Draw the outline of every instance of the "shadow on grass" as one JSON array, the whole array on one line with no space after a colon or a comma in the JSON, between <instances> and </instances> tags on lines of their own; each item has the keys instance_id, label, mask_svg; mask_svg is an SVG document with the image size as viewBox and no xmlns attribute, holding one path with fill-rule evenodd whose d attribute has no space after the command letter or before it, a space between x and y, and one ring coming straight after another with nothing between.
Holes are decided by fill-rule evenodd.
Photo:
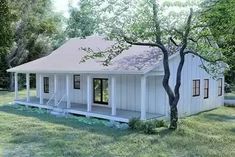
<instances>
[{"instance_id":1,"label":"shadow on grass","mask_svg":"<svg viewBox=\"0 0 235 157\"><path fill-rule=\"evenodd\" d=\"M43 113L38 113L36 110L40 111L36 107L34 112L33 110L32 112L32 108L28 109L26 107L22 107L20 110L19 107L10 105L2 105L4 106L0 106L0 111L7 112L5 113L13 114L26 117L31 117L36 118L42 121L51 123L65 126L70 127L77 129L83 130L94 133L100 134L104 134L109 136L113 136L114 134L117 136L124 136L129 134L133 132L129 130L122 130L114 128L109 127L104 125L104 123L100 122L88 124L89 122L87 123L77 119L77 118L81 117L80 118L88 119L85 121L89 121L89 119L82 116L73 116L63 117L55 116L45 112ZM92 117L90 120L92 121ZM94 121L98 121L97 119Z\"/></svg>"},{"instance_id":2,"label":"shadow on grass","mask_svg":"<svg viewBox=\"0 0 235 157\"><path fill-rule=\"evenodd\" d=\"M10 132L11 136L8 142L14 146L12 147L4 149L5 153L5 156L19 156L18 153L22 156L28 156L29 153L32 156L37 156L37 152L41 153L40 156L116 156L111 153L118 155L123 152L111 152L105 149L109 147L122 150L123 144L125 144L125 150L127 154L133 151L133 153L140 151L139 149L133 150L132 142L139 141L141 142L137 145L143 143L139 140L147 140L147 135L129 130L121 130L109 127L100 122L100 124L97 119L90 119L83 117L76 116L76 117L68 116L70 117L59 117L43 112L39 112L40 110L36 108L35 109L31 108L21 107L9 105L2 105L0 108L0 112L4 112L13 115L12 118L9 114L9 119L18 118L20 122L12 120L7 121L7 125L0 129L4 133ZM164 136L171 134L170 130L163 128L156 133L160 136L152 136L150 140L152 144L159 144ZM26 124L19 125L17 128L13 127L14 123L23 123L22 117ZM87 121L96 121L97 123L88 124ZM32 118L36 118L40 122L34 122ZM81 121L78 119L86 119L86 122ZM145 147L140 150L144 151ZM16 116L21 116L21 118ZM135 148L141 147L139 146Z\"/></svg>"},{"instance_id":3,"label":"shadow on grass","mask_svg":"<svg viewBox=\"0 0 235 157\"><path fill-rule=\"evenodd\" d=\"M209 120L218 121L230 121L228 122L232 121L235 121L235 116L230 115L226 115L216 114L209 113L204 115L203 116Z\"/></svg>"},{"instance_id":4,"label":"shadow on grass","mask_svg":"<svg viewBox=\"0 0 235 157\"><path fill-rule=\"evenodd\" d=\"M231 128L233 129L229 130L235 134L235 128Z\"/></svg>"}]
</instances>

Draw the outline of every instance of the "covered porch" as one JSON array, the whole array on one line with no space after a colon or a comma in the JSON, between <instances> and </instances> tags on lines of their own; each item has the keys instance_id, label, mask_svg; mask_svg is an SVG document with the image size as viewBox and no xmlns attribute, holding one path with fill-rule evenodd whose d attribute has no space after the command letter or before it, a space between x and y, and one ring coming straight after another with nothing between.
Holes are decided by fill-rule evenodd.
<instances>
[{"instance_id":1,"label":"covered porch","mask_svg":"<svg viewBox=\"0 0 235 157\"><path fill-rule=\"evenodd\" d=\"M45 74L39 74L39 83L37 88L39 89L37 96L31 96L30 91L30 74L26 73L26 98L18 98L18 73L15 73L15 103L18 104L35 107L42 108L57 112L72 114L87 116L122 122L129 122L130 119L135 118L139 118L142 120L154 119L159 118L165 116L157 113L150 113L146 111L146 77L144 74L141 78L140 93L141 93L140 98L141 102L140 111L137 111L117 108L115 98L116 100L116 76L112 75L109 79L109 106L105 106L99 105L94 104L92 100L94 96L92 92L93 92L92 85L92 79L91 75L87 74L85 79L86 85L86 99L85 103L77 103L71 102L71 97L73 93L71 91L71 74L64 74L65 78L64 82L65 84L64 88L65 94L59 97L60 91L61 89L58 88L60 82L58 80L58 74L51 74L53 81L53 86L52 93L50 93L50 97L44 97L45 87L45 82L44 78Z\"/></svg>"},{"instance_id":2,"label":"covered porch","mask_svg":"<svg viewBox=\"0 0 235 157\"><path fill-rule=\"evenodd\" d=\"M98 118L105 119L122 122L129 122L130 119L135 118L139 118L141 115L141 113L137 111L135 111L119 109L116 110L116 115L112 115L111 112L111 108L104 107L100 106L94 106L92 107L92 111L88 112L87 109L87 105L85 104L71 103L71 107L69 108L67 108L67 103L63 101L61 102L59 106L55 106L50 104L49 105L47 104L48 100L49 99L44 99L43 104L40 104L40 99L36 97L30 97L30 101L27 101L27 99L23 99L15 100L14 102L17 104L45 109L52 111L62 112L70 114L81 115L89 117L93 117ZM147 120L151 119L155 119L163 117L164 116L160 114L146 113L146 118Z\"/></svg>"}]
</instances>

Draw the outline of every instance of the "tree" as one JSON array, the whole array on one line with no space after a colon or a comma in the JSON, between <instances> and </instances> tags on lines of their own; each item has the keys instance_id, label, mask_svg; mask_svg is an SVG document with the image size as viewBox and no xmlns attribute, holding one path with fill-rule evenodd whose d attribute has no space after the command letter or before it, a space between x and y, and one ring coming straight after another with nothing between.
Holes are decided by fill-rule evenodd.
<instances>
[{"instance_id":1,"label":"tree","mask_svg":"<svg viewBox=\"0 0 235 157\"><path fill-rule=\"evenodd\" d=\"M13 35L11 26L12 16L10 12L9 5L7 0L1 0L0 3L0 41L0 88L6 88L6 84L8 83L7 78L7 74L5 70L6 69L7 69L6 61L5 60L6 54L9 50L11 46L12 42L12 35Z\"/></svg>"},{"instance_id":2,"label":"tree","mask_svg":"<svg viewBox=\"0 0 235 157\"><path fill-rule=\"evenodd\" d=\"M223 53L226 57L227 58L227 62L230 68L225 74L226 82L231 83L235 83L235 56L234 54L235 48L235 1L233 0L206 0L202 5L203 9L201 15L201 20L205 22L210 28L214 38L217 42L219 46L219 47L223 49Z\"/></svg>"},{"instance_id":3,"label":"tree","mask_svg":"<svg viewBox=\"0 0 235 157\"><path fill-rule=\"evenodd\" d=\"M93 4L94 6L93 0L80 0L79 4L79 8L74 7L70 6L70 17L67 22L67 24L66 33L69 38L80 37L84 37L89 36L93 34L96 27L96 22L95 15L93 9Z\"/></svg>"},{"instance_id":4,"label":"tree","mask_svg":"<svg viewBox=\"0 0 235 157\"><path fill-rule=\"evenodd\" d=\"M10 46L11 46L12 38L11 21L11 16L7 0L1 0L0 3L0 18L1 20L0 31L1 29L0 34L0 54L3 53L5 53Z\"/></svg>"},{"instance_id":5,"label":"tree","mask_svg":"<svg viewBox=\"0 0 235 157\"><path fill-rule=\"evenodd\" d=\"M177 107L180 97L181 75L185 60L185 56L188 54L196 55L202 59L203 66L208 72L219 73L222 71L217 71L218 68L214 68L210 69L209 67L220 66L225 66L221 63L217 65L217 62L222 60L223 56L217 51L219 50L213 42L210 30L201 23L196 18L197 13L192 10L195 3L190 4L188 3L183 4L181 3L159 3L157 4L155 0L144 0L140 1L136 0L129 2L118 0L120 1L107 0L102 6L101 10L97 9L97 13L103 21L99 24L99 29L109 36L111 38L115 38L120 43L121 47L120 51L114 50L113 49L103 52L99 52L104 55L98 55L96 52L85 57L86 59L93 56L106 56L102 53L107 53L107 57L106 60L111 61L110 57L112 58L119 54L122 50L127 49L132 45L138 45L143 46L156 47L161 50L163 57L164 77L162 83L167 94L170 107L170 129L176 129L178 120L178 111ZM177 68L176 81L172 87L169 82L171 75L169 64L169 55L173 53L179 53L180 57L180 61ZM178 13L169 11L176 5L184 10ZM169 9L167 13L163 11L166 7ZM182 7L187 6L186 9Z\"/></svg>"},{"instance_id":6,"label":"tree","mask_svg":"<svg viewBox=\"0 0 235 157\"><path fill-rule=\"evenodd\" d=\"M36 0L16 1L14 0L9 2L10 7L13 14L14 20L12 23L13 31L13 36L14 34L12 46L6 57L6 61L9 69L10 68L35 59L44 55L51 51L53 46L51 37L56 33L61 21L60 17L56 14L50 11L52 5L51 1L46 0L42 0L34 1ZM10 88L11 92L14 88L14 84L13 75L11 72L10 77Z\"/></svg>"}]
</instances>

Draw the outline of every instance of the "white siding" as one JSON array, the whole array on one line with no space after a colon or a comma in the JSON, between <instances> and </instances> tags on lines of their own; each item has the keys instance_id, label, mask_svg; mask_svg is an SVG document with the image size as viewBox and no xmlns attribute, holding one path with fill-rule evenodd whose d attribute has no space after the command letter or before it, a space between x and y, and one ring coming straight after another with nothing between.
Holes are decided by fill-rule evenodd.
<instances>
[{"instance_id":1,"label":"white siding","mask_svg":"<svg viewBox=\"0 0 235 157\"><path fill-rule=\"evenodd\" d=\"M194 114L203 111L215 108L219 106L223 105L223 94L222 96L218 96L217 87L218 87L217 80L212 78L209 74L205 72L205 70L200 67L201 63L201 59L197 57L192 55L187 55L185 61L185 62L182 73L182 83L180 89L181 96L180 99L178 106L179 114L179 116L184 116ZM175 56L170 62L170 69L171 71L170 84L173 90L175 84L177 67L179 62L179 56ZM195 79L200 79L200 96L193 97L192 94L192 81ZM204 79L209 79L209 98L205 99L204 98ZM169 108L168 97L166 102L168 110L168 116L169 114ZM223 80L224 82L224 78L222 76ZM162 67L159 68L162 70Z\"/></svg>"}]
</instances>

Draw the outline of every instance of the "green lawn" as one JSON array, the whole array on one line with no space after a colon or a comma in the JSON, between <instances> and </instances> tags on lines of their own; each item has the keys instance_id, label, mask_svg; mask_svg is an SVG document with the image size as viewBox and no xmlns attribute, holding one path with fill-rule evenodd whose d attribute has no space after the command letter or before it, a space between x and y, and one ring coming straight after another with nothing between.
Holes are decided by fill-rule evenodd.
<instances>
[{"instance_id":1,"label":"green lawn","mask_svg":"<svg viewBox=\"0 0 235 157\"><path fill-rule=\"evenodd\" d=\"M75 118L71 116L67 118L56 117L39 110L21 107L15 107L11 105L7 105L7 102L12 101L14 93L0 92L0 120L0 156L15 157L33 157L44 156L49 157L72 156L76 157L85 156L98 156L102 157L123 156L147 157L148 156L186 156L184 157L195 156L211 157L220 156L235 156L235 108L224 107L180 120L179 129L174 132L170 132L166 129L161 129L157 135L146 135L128 130L121 130L108 127L104 125L104 121L101 121L92 119L87 121L85 117ZM24 92L20 92L22 96Z\"/></svg>"},{"instance_id":2,"label":"green lawn","mask_svg":"<svg viewBox=\"0 0 235 157\"><path fill-rule=\"evenodd\" d=\"M235 92L230 92L232 93L225 93L225 99L235 99Z\"/></svg>"}]
</instances>

